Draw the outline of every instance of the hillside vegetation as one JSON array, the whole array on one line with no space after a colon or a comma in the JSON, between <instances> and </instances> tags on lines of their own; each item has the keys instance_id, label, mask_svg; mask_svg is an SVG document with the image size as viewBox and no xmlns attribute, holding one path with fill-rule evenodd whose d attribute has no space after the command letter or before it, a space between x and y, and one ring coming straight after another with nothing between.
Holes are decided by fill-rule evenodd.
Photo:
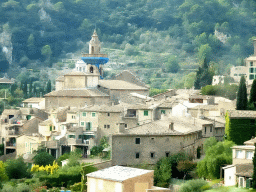
<instances>
[{"instance_id":1,"label":"hillside vegetation","mask_svg":"<svg viewBox=\"0 0 256 192\"><path fill-rule=\"evenodd\" d=\"M84 0L3 0L0 4L0 43L1 47L0 60L1 72L11 72L24 67L37 69L43 67L50 67L56 62L63 58L71 58L72 53L85 51L88 46L84 43L89 41L95 27L102 42L103 42L112 62L125 63L125 69L131 67L133 71L141 75L146 82L156 88L185 87L192 87L190 79L194 80L195 74L201 60L206 57L216 74L227 74L230 65L243 65L243 59L253 53L252 39L256 36L256 2L252 0L163 0L156 1L150 0L96 0L92 1Z\"/></svg>"}]
</instances>

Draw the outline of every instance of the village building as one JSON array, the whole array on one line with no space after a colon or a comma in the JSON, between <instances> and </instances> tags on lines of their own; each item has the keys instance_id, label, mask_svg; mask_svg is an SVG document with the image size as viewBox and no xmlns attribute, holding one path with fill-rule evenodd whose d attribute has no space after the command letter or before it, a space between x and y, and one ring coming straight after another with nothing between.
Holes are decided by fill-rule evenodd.
<instances>
[{"instance_id":1,"label":"village building","mask_svg":"<svg viewBox=\"0 0 256 192\"><path fill-rule=\"evenodd\" d=\"M29 98L23 101L22 104L23 102L23 107L26 108L32 108L45 109L45 98L41 98L31 97L33 98Z\"/></svg>"},{"instance_id":2,"label":"village building","mask_svg":"<svg viewBox=\"0 0 256 192\"><path fill-rule=\"evenodd\" d=\"M107 191L116 192L147 192L151 191L154 192L163 191L170 192L171 190L170 189L162 188L157 187L153 186L154 181L153 177L154 175L154 171L152 170L147 170L135 168L119 166L114 166L108 168L87 174L87 191L90 192L109 192Z\"/></svg>"},{"instance_id":3,"label":"village building","mask_svg":"<svg viewBox=\"0 0 256 192\"><path fill-rule=\"evenodd\" d=\"M196 152L198 147L203 148L203 137L207 137L211 136L210 131L212 127L212 123L207 121L197 119L194 125L193 121L183 121L182 118L175 117L171 118L168 118L162 115L162 119L145 124L134 128L126 129L124 133L116 134L112 136L112 161L113 165L132 165L144 163L150 164L154 164L162 157L167 157L174 153L178 152L183 151L187 153L193 157L196 157Z\"/></svg>"},{"instance_id":4,"label":"village building","mask_svg":"<svg viewBox=\"0 0 256 192\"><path fill-rule=\"evenodd\" d=\"M256 139L252 137L252 139L245 142L244 141L244 145L233 146L232 149L232 165L230 165L223 167L224 171L224 185L227 186L233 186L238 185L238 187L242 187L251 188L252 186L253 165L252 160L254 156L255 147Z\"/></svg>"}]
</instances>

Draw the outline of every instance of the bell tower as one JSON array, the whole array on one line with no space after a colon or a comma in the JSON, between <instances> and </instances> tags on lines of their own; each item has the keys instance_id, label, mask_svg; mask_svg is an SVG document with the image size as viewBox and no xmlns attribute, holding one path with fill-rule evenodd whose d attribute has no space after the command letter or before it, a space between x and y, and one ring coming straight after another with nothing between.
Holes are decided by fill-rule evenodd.
<instances>
[{"instance_id":1,"label":"bell tower","mask_svg":"<svg viewBox=\"0 0 256 192\"><path fill-rule=\"evenodd\" d=\"M89 54L93 55L97 55L100 54L100 49L101 47L100 42L98 36L96 32L96 30L94 30L94 32L92 36L92 38L89 43Z\"/></svg>"},{"instance_id":2,"label":"bell tower","mask_svg":"<svg viewBox=\"0 0 256 192\"><path fill-rule=\"evenodd\" d=\"M100 52L101 46L96 30L94 30L92 37L89 43L89 54L83 54L81 58L86 64L87 66L87 73L91 74L92 75L99 75L102 80L103 78L103 65L107 63L109 60L107 54L103 54Z\"/></svg>"}]
</instances>

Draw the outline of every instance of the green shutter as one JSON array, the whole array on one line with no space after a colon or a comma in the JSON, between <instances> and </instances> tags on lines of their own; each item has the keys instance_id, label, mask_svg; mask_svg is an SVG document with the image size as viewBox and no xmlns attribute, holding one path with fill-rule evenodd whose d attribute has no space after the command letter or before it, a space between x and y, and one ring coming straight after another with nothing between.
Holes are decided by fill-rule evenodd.
<instances>
[{"instance_id":1,"label":"green shutter","mask_svg":"<svg viewBox=\"0 0 256 192\"><path fill-rule=\"evenodd\" d=\"M148 110L144 110L144 116L148 116Z\"/></svg>"},{"instance_id":2,"label":"green shutter","mask_svg":"<svg viewBox=\"0 0 256 192\"><path fill-rule=\"evenodd\" d=\"M50 126L50 131L52 131L52 126Z\"/></svg>"}]
</instances>

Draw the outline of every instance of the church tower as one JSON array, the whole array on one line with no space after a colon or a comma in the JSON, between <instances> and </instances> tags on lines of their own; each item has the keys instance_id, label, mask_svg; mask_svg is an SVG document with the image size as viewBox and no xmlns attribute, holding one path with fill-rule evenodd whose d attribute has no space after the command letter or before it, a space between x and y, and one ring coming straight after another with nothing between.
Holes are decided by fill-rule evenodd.
<instances>
[{"instance_id":1,"label":"church tower","mask_svg":"<svg viewBox=\"0 0 256 192\"><path fill-rule=\"evenodd\" d=\"M83 54L81 58L87 66L87 70L86 68L87 73L91 74L92 75L99 75L102 80L103 78L103 65L107 63L109 60L107 54L103 54L100 52L101 46L96 30L95 29L91 39L89 43L89 54Z\"/></svg>"},{"instance_id":2,"label":"church tower","mask_svg":"<svg viewBox=\"0 0 256 192\"><path fill-rule=\"evenodd\" d=\"M100 54L100 46L101 48L100 42L98 36L96 32L96 30L94 30L94 32L92 36L92 38L89 43L89 53L90 55L94 55L98 56L96 55Z\"/></svg>"}]
</instances>

